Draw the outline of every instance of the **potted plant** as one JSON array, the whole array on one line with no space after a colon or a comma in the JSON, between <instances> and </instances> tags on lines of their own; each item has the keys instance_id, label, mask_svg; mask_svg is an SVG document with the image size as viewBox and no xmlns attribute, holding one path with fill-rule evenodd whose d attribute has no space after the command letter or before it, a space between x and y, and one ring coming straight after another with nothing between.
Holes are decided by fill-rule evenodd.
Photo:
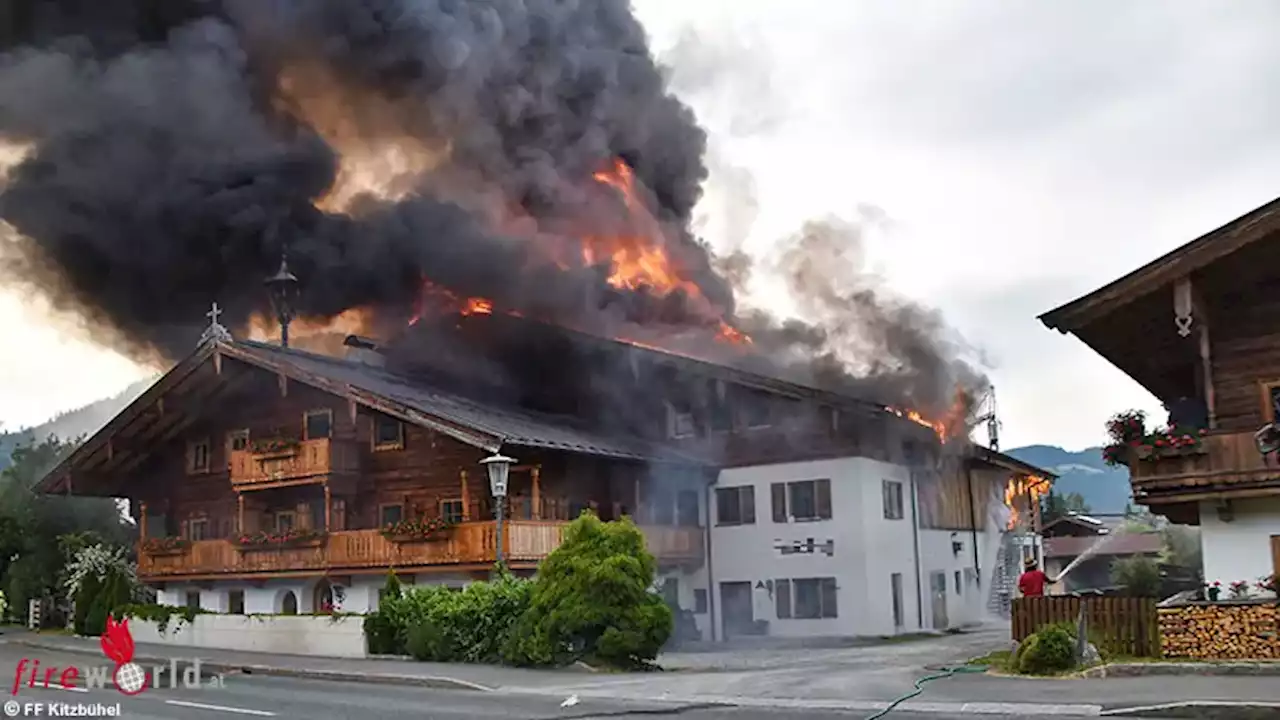
<instances>
[{"instance_id":1,"label":"potted plant","mask_svg":"<svg viewBox=\"0 0 1280 720\"><path fill-rule=\"evenodd\" d=\"M1240 581L1235 581L1230 584L1231 599L1239 600L1248 598L1250 594L1249 582L1242 580Z\"/></svg>"},{"instance_id":2,"label":"potted plant","mask_svg":"<svg viewBox=\"0 0 1280 720\"><path fill-rule=\"evenodd\" d=\"M420 542L441 539L452 525L443 519L437 518L410 520L405 520L385 526L382 531L383 536L394 542Z\"/></svg>"},{"instance_id":3,"label":"potted plant","mask_svg":"<svg viewBox=\"0 0 1280 720\"><path fill-rule=\"evenodd\" d=\"M1257 584L1258 589L1264 593L1269 593L1273 595L1280 596L1280 591L1277 590L1277 576L1273 574L1271 575L1260 578Z\"/></svg>"},{"instance_id":4,"label":"potted plant","mask_svg":"<svg viewBox=\"0 0 1280 720\"><path fill-rule=\"evenodd\" d=\"M243 550L278 549L297 547L312 547L320 545L326 536L324 532L307 528L296 528L291 530L274 532L269 531L241 534L236 540L236 544Z\"/></svg>"},{"instance_id":5,"label":"potted plant","mask_svg":"<svg viewBox=\"0 0 1280 720\"><path fill-rule=\"evenodd\" d=\"M1221 592L1221 581L1215 581L1211 584L1207 585L1205 591L1207 599L1215 602L1219 600Z\"/></svg>"},{"instance_id":6,"label":"potted plant","mask_svg":"<svg viewBox=\"0 0 1280 720\"><path fill-rule=\"evenodd\" d=\"M168 536L166 537L154 537L144 539L141 543L142 553L150 555L178 555L186 552L190 546L190 541L182 537Z\"/></svg>"}]
</instances>

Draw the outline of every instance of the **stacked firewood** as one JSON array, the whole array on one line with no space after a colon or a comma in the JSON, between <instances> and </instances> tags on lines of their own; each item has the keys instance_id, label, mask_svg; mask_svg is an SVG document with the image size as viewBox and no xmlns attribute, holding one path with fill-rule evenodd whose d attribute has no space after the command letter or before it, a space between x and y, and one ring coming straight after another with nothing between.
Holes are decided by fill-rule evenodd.
<instances>
[{"instance_id":1,"label":"stacked firewood","mask_svg":"<svg viewBox=\"0 0 1280 720\"><path fill-rule=\"evenodd\" d=\"M1280 606L1275 603L1261 604L1201 604L1159 609L1162 650L1165 657L1218 660L1280 659Z\"/></svg>"}]
</instances>

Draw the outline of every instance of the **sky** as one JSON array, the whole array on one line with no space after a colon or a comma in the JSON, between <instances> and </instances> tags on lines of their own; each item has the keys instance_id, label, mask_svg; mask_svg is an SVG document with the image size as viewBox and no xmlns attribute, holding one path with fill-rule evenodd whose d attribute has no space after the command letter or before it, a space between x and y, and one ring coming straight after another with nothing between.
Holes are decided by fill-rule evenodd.
<instances>
[{"instance_id":1,"label":"sky","mask_svg":"<svg viewBox=\"0 0 1280 720\"><path fill-rule=\"evenodd\" d=\"M1041 442L1076 449L1102 443L1107 416L1135 406L1163 418L1155 399L1073 337L1047 329L1035 318L1280 195L1280 110L1280 46L1273 42L1280 6L1262 2L1221 4L1184 0L1038 2L889 0L742 0L710 2L635 0L636 12L650 33L655 51L670 68L674 90L694 108L710 135L710 168L698 230L719 249L761 253L811 219L857 216L865 207L879 208L892 222L871 240L870 259L887 284L902 295L937 308L981 357L996 388L1003 449ZM9 347L0 356L0 423L11 430L108 396L153 372L82 341L73 324L0 287L0 317ZM767 286L747 302L773 303Z\"/></svg>"}]
</instances>

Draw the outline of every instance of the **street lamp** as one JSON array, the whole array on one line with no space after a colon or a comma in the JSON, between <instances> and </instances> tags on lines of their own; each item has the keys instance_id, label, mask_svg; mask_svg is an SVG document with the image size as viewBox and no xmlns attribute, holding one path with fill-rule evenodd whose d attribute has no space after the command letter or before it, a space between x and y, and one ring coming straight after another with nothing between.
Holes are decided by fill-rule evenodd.
<instances>
[{"instance_id":1,"label":"street lamp","mask_svg":"<svg viewBox=\"0 0 1280 720\"><path fill-rule=\"evenodd\" d=\"M282 260L278 272L264 282L268 289L272 306L281 328L281 346L287 348L289 344L288 333L290 323L296 315L296 303L298 292L298 279L287 268L287 254L282 254Z\"/></svg>"},{"instance_id":2,"label":"street lamp","mask_svg":"<svg viewBox=\"0 0 1280 720\"><path fill-rule=\"evenodd\" d=\"M498 565L502 566L504 562L503 551L503 540L505 505L505 499L507 494L509 471L516 460L496 453L482 460L481 464L485 465L488 476L491 493L496 501L496 560Z\"/></svg>"}]
</instances>

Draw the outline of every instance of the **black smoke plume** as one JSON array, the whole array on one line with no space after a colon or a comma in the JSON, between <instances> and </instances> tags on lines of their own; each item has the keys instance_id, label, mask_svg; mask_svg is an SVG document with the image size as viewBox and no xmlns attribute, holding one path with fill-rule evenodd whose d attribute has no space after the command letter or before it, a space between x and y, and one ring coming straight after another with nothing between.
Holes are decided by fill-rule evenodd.
<instances>
[{"instance_id":1,"label":"black smoke plume","mask_svg":"<svg viewBox=\"0 0 1280 720\"><path fill-rule=\"evenodd\" d=\"M18 234L0 250L5 282L29 285L59 308L105 326L135 354L157 351L173 359L188 352L212 301L227 309L226 324L239 327L267 304L262 284L287 248L292 269L304 282L302 314L321 319L355 307L373 307L392 317L407 318L418 301L424 277L462 296L482 296L524 315L601 333L620 326L713 332L724 318L737 323L732 286L713 270L711 253L687 231L704 180L706 139L692 112L670 93L627 0L9 0L0 11L0 139L30 147L0 190L0 215ZM642 199L665 231L660 243L687 284L670 294L609 285L610 258L593 263L564 250L581 234L618 232L619 197L590 178L619 158L633 170ZM356 197L337 212L323 202L344 179L341 161L349 152L402 144L430 158L430 171L408 173L396 198ZM761 347L791 366L803 355L814 381L845 376L825 331L795 323L779 326L757 315L745 319ZM905 378L942 371L943 356L922 357L938 348L906 338L874 349L904 355L910 362L868 363L870 371ZM884 322L911 322L933 333L932 318L900 314ZM844 292L841 296L874 304L875 297ZM915 397L946 395L915 385ZM838 317L834 295L820 309Z\"/></svg>"}]
</instances>

